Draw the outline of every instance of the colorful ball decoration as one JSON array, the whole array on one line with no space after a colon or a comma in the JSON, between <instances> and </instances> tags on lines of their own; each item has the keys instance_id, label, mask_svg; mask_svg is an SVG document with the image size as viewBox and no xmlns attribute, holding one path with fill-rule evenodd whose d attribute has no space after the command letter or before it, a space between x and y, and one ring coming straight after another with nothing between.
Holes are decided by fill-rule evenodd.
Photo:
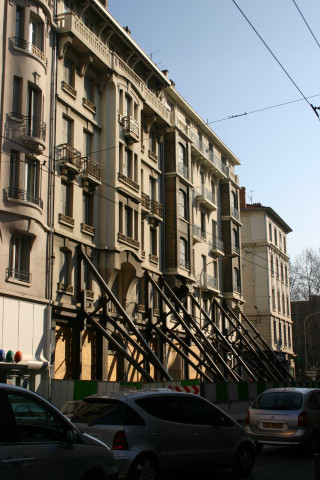
<instances>
[{"instance_id":1,"label":"colorful ball decoration","mask_svg":"<svg viewBox=\"0 0 320 480\"><path fill-rule=\"evenodd\" d=\"M5 350L1 349L0 350L0 361L5 361L6 359L6 354Z\"/></svg>"},{"instance_id":2,"label":"colorful ball decoration","mask_svg":"<svg viewBox=\"0 0 320 480\"><path fill-rule=\"evenodd\" d=\"M21 351L17 351L14 356L14 359L16 363L19 363L22 359L23 355Z\"/></svg>"},{"instance_id":3,"label":"colorful ball decoration","mask_svg":"<svg viewBox=\"0 0 320 480\"><path fill-rule=\"evenodd\" d=\"M6 362L13 362L14 360L14 352L11 350L9 350L6 355Z\"/></svg>"}]
</instances>

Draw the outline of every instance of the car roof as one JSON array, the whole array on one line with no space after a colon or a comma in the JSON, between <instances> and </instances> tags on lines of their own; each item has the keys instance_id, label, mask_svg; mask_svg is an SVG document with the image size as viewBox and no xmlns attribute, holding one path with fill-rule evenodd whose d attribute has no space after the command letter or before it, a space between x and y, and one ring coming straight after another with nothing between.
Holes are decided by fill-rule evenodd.
<instances>
[{"instance_id":1,"label":"car roof","mask_svg":"<svg viewBox=\"0 0 320 480\"><path fill-rule=\"evenodd\" d=\"M282 387L278 388L274 388L266 390L262 393L279 392L295 392L300 393L305 395L306 394L312 391L319 391L319 389L318 388L298 387Z\"/></svg>"},{"instance_id":2,"label":"car roof","mask_svg":"<svg viewBox=\"0 0 320 480\"><path fill-rule=\"evenodd\" d=\"M88 396L82 400L93 399L99 399L125 400L129 398L143 398L141 397L169 394L186 395L190 396L191 395L195 396L194 394L182 392L178 392L170 388L152 388L148 389L134 390L132 389L121 390L116 392L111 392L99 393Z\"/></svg>"}]
</instances>

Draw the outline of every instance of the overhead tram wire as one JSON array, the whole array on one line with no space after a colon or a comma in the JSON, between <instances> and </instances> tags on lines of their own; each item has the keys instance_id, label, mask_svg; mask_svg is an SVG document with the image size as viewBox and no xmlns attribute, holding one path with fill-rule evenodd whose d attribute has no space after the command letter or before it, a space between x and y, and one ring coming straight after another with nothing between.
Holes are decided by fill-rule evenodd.
<instances>
[{"instance_id":1,"label":"overhead tram wire","mask_svg":"<svg viewBox=\"0 0 320 480\"><path fill-rule=\"evenodd\" d=\"M278 59L264 40L253 25L245 14L238 5L235 0L231 0L246 20L257 35L268 50L273 57L295 87L299 92L303 98L308 104L310 106L320 122L319 114L317 113L317 109L311 104L310 103L307 98L286 70Z\"/></svg>"},{"instance_id":2,"label":"overhead tram wire","mask_svg":"<svg viewBox=\"0 0 320 480\"><path fill-rule=\"evenodd\" d=\"M297 4L295 0L292 0L297 9L306 25L314 39L320 49L320 45L318 41L310 27L302 13Z\"/></svg>"}]
</instances>

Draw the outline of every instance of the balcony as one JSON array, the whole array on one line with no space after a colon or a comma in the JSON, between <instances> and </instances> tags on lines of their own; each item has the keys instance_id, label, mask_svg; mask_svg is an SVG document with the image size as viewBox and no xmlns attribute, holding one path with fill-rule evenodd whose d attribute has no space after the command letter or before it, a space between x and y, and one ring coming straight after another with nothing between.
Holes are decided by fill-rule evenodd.
<instances>
[{"instance_id":1,"label":"balcony","mask_svg":"<svg viewBox=\"0 0 320 480\"><path fill-rule=\"evenodd\" d=\"M223 176L228 177L229 175L229 168L221 162L221 161L207 145L203 143L195 133L192 130L190 133L190 137L193 143L192 147L194 151L196 151L201 154L204 162L211 166L213 165L216 169L216 173L223 174Z\"/></svg>"},{"instance_id":2,"label":"balcony","mask_svg":"<svg viewBox=\"0 0 320 480\"><path fill-rule=\"evenodd\" d=\"M150 200L150 217L154 215L158 217L163 218L163 204L155 200Z\"/></svg>"},{"instance_id":3,"label":"balcony","mask_svg":"<svg viewBox=\"0 0 320 480\"><path fill-rule=\"evenodd\" d=\"M232 244L232 252L237 255L240 255L240 247L238 245L234 244Z\"/></svg>"},{"instance_id":4,"label":"balcony","mask_svg":"<svg viewBox=\"0 0 320 480\"><path fill-rule=\"evenodd\" d=\"M141 195L141 206L142 210L149 211L150 211L150 197L146 194L142 192Z\"/></svg>"},{"instance_id":5,"label":"balcony","mask_svg":"<svg viewBox=\"0 0 320 480\"><path fill-rule=\"evenodd\" d=\"M25 145L36 153L42 153L46 148L45 144L46 136L46 123L39 118L34 116L24 116L24 134L22 139Z\"/></svg>"},{"instance_id":6,"label":"balcony","mask_svg":"<svg viewBox=\"0 0 320 480\"><path fill-rule=\"evenodd\" d=\"M94 236L95 234L95 227L92 226L85 223L81 223L80 228L81 228L81 232L91 236Z\"/></svg>"},{"instance_id":7,"label":"balcony","mask_svg":"<svg viewBox=\"0 0 320 480\"><path fill-rule=\"evenodd\" d=\"M196 187L194 191L194 197L197 202L209 210L212 211L217 209L217 207L215 199L215 195L205 187L203 185Z\"/></svg>"},{"instance_id":8,"label":"balcony","mask_svg":"<svg viewBox=\"0 0 320 480\"><path fill-rule=\"evenodd\" d=\"M190 266L190 265L189 261L182 258L180 258L180 267L184 268L185 269L189 270Z\"/></svg>"},{"instance_id":9,"label":"balcony","mask_svg":"<svg viewBox=\"0 0 320 480\"><path fill-rule=\"evenodd\" d=\"M206 231L202 230L201 227L195 224L192 227L193 236L195 244L198 241L205 241L206 239Z\"/></svg>"},{"instance_id":10,"label":"balcony","mask_svg":"<svg viewBox=\"0 0 320 480\"><path fill-rule=\"evenodd\" d=\"M84 97L82 100L82 102L83 106L89 110L93 113L95 114L96 112L96 105L88 99Z\"/></svg>"},{"instance_id":11,"label":"balcony","mask_svg":"<svg viewBox=\"0 0 320 480\"><path fill-rule=\"evenodd\" d=\"M24 190L17 188L9 187L6 189L7 199L12 199L19 200L32 203L43 209L43 200L33 193L26 190Z\"/></svg>"},{"instance_id":12,"label":"balcony","mask_svg":"<svg viewBox=\"0 0 320 480\"><path fill-rule=\"evenodd\" d=\"M217 289L217 278L210 275L206 272L203 272L201 275L200 281L200 285L202 289L210 288L215 289Z\"/></svg>"},{"instance_id":13,"label":"balcony","mask_svg":"<svg viewBox=\"0 0 320 480\"><path fill-rule=\"evenodd\" d=\"M188 180L189 178L189 169L184 164L180 163L179 162L178 169L178 173L184 178Z\"/></svg>"},{"instance_id":14,"label":"balcony","mask_svg":"<svg viewBox=\"0 0 320 480\"><path fill-rule=\"evenodd\" d=\"M101 185L101 167L99 163L92 159L88 156L83 156L85 157L81 157L82 172L83 182L82 180L83 185L88 184L95 185L93 186Z\"/></svg>"},{"instance_id":15,"label":"balcony","mask_svg":"<svg viewBox=\"0 0 320 480\"><path fill-rule=\"evenodd\" d=\"M118 235L118 241L125 243L135 248L139 248L140 244L139 241L136 240L124 234L119 232Z\"/></svg>"},{"instance_id":16,"label":"balcony","mask_svg":"<svg viewBox=\"0 0 320 480\"><path fill-rule=\"evenodd\" d=\"M7 268L6 271L6 279L16 280L20 282L27 283L31 283L32 276L31 273L27 272L24 272L20 270L9 268Z\"/></svg>"},{"instance_id":17,"label":"balcony","mask_svg":"<svg viewBox=\"0 0 320 480\"><path fill-rule=\"evenodd\" d=\"M135 181L128 177L123 174L124 173L119 172L118 175L118 179L122 181L128 185L129 186L137 191L139 191L140 187Z\"/></svg>"},{"instance_id":18,"label":"balcony","mask_svg":"<svg viewBox=\"0 0 320 480\"><path fill-rule=\"evenodd\" d=\"M69 227L73 228L74 226L74 218L71 217L62 213L59 213L58 215L58 219L59 223L60 223Z\"/></svg>"},{"instance_id":19,"label":"balcony","mask_svg":"<svg viewBox=\"0 0 320 480\"><path fill-rule=\"evenodd\" d=\"M40 60L43 64L47 65L47 60L43 52L38 48L30 42L27 41L18 37L12 37L11 40L13 48L16 49L24 50L29 54L30 54Z\"/></svg>"},{"instance_id":20,"label":"balcony","mask_svg":"<svg viewBox=\"0 0 320 480\"><path fill-rule=\"evenodd\" d=\"M209 244L211 247L212 254L213 253L224 253L224 245L223 241L218 238L214 237L213 238L209 240Z\"/></svg>"},{"instance_id":21,"label":"balcony","mask_svg":"<svg viewBox=\"0 0 320 480\"><path fill-rule=\"evenodd\" d=\"M63 174L71 173L75 175L79 173L81 169L81 153L77 150L71 146L67 144L62 144L57 147L58 153L58 162L60 166L61 172Z\"/></svg>"},{"instance_id":22,"label":"balcony","mask_svg":"<svg viewBox=\"0 0 320 480\"><path fill-rule=\"evenodd\" d=\"M240 223L240 211L237 209L233 207L232 207L231 211L231 215L233 218L234 219L239 223Z\"/></svg>"},{"instance_id":23,"label":"balcony","mask_svg":"<svg viewBox=\"0 0 320 480\"><path fill-rule=\"evenodd\" d=\"M140 137L139 132L139 124L134 118L130 116L127 116L122 118L124 126L124 135L127 140L131 142L138 142Z\"/></svg>"},{"instance_id":24,"label":"balcony","mask_svg":"<svg viewBox=\"0 0 320 480\"><path fill-rule=\"evenodd\" d=\"M65 284L61 282L59 282L57 286L57 289L59 293L65 293L63 294L73 295L74 291L74 287L71 285Z\"/></svg>"},{"instance_id":25,"label":"balcony","mask_svg":"<svg viewBox=\"0 0 320 480\"><path fill-rule=\"evenodd\" d=\"M72 86L68 83L64 81L62 81L61 84L61 88L71 96L74 98L76 98L77 92L73 86Z\"/></svg>"},{"instance_id":26,"label":"balcony","mask_svg":"<svg viewBox=\"0 0 320 480\"><path fill-rule=\"evenodd\" d=\"M158 256L157 256L153 254L149 254L149 261L153 263L158 264L159 260Z\"/></svg>"}]
</instances>

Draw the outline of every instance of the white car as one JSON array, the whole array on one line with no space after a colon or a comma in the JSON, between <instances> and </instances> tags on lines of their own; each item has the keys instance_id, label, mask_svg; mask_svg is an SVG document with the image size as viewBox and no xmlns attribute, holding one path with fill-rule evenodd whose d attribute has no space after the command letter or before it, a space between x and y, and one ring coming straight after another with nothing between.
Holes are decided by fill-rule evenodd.
<instances>
[{"instance_id":1,"label":"white car","mask_svg":"<svg viewBox=\"0 0 320 480\"><path fill-rule=\"evenodd\" d=\"M71 419L81 430L103 441L113 450L119 471L119 475L126 475L129 480L156 480L161 473L178 471L205 470L215 471L220 468L232 468L238 477L247 476L251 473L255 456L254 444L241 426L209 401L193 394L172 391L167 389L155 390L147 391L124 392L92 395L84 399Z\"/></svg>"},{"instance_id":2,"label":"white car","mask_svg":"<svg viewBox=\"0 0 320 480\"><path fill-rule=\"evenodd\" d=\"M32 392L22 388L0 383L0 476L2 480L38 479L43 478L47 480L114 480L118 478L118 471L115 464L114 455L106 445L98 440L80 432L62 413L43 398Z\"/></svg>"}]
</instances>

